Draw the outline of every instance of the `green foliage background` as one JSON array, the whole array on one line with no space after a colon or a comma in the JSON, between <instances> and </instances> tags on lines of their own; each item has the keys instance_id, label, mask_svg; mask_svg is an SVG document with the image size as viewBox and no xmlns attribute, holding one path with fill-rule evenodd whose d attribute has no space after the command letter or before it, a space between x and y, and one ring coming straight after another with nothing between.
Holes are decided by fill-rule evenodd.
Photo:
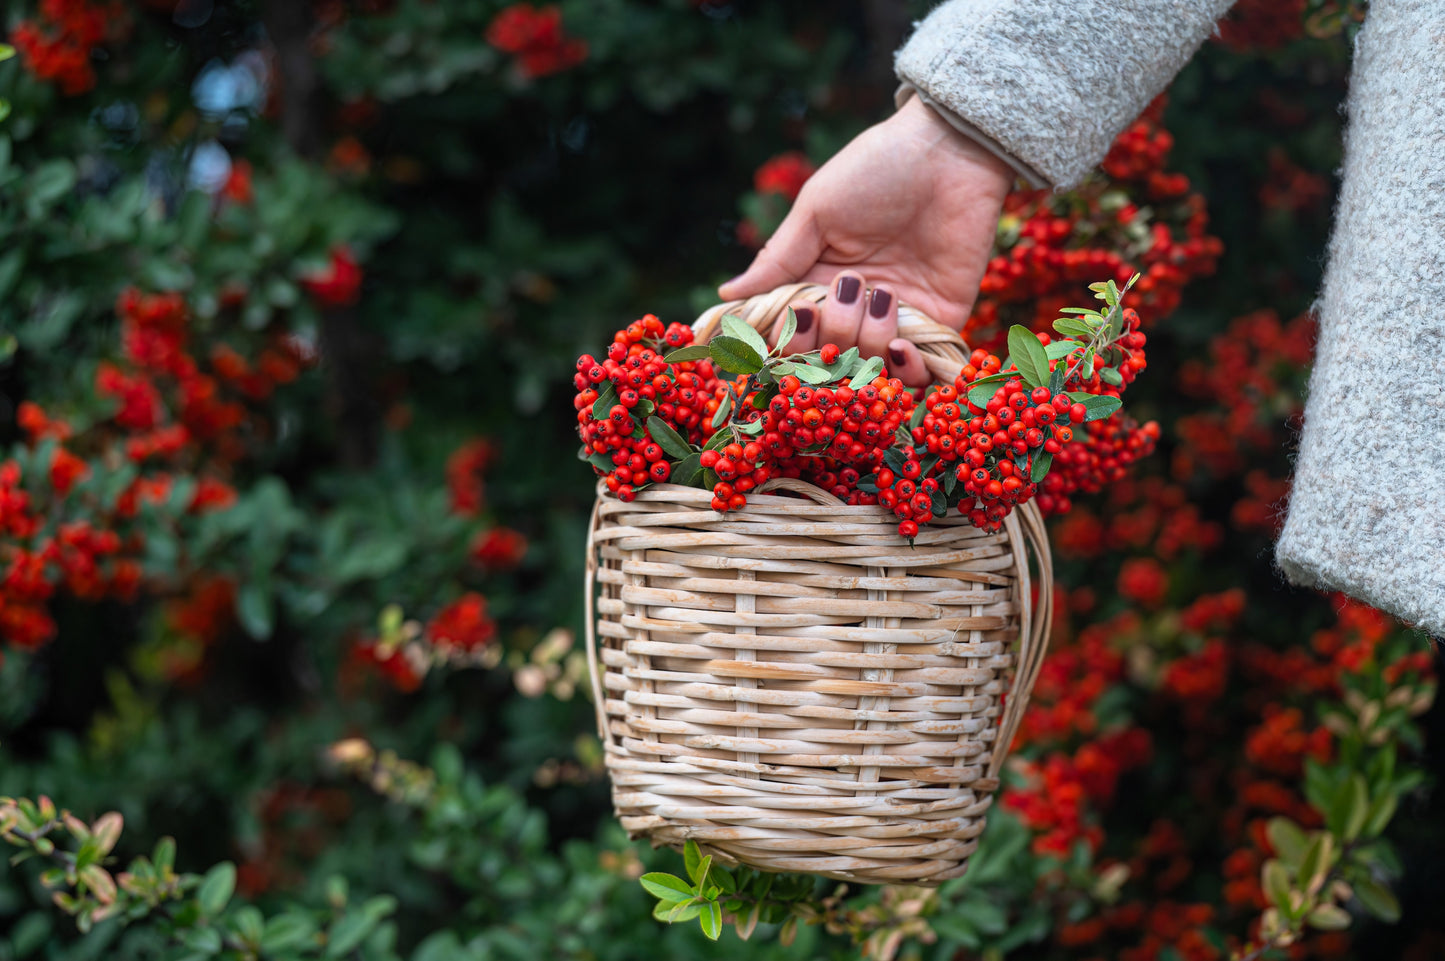
<instances>
[{"instance_id":1,"label":"green foliage background","mask_svg":"<svg viewBox=\"0 0 1445 961\"><path fill-rule=\"evenodd\" d=\"M432 673L416 695L338 684L352 646L393 602L422 620L466 589L483 590L509 649L524 659L552 627L580 628L580 575L591 480L573 458L571 360L644 311L686 321L751 254L733 239L753 170L780 150L804 149L818 162L890 107L888 55L923 4L565 0L564 29L588 43L587 61L558 75L529 80L484 39L496 0L299 6L223 3L197 26L159 5L130 5L130 35L109 47L95 92L68 99L12 61L0 64L0 94L14 105L0 132L0 327L17 349L0 374L0 441L20 443L11 412L29 398L83 429L109 415L92 388L98 362L117 353L116 296L124 286L183 291L209 337L246 337L273 324L319 343L324 363L278 394L267 413L276 430L237 470L237 507L201 520L183 545L205 568L237 579L239 623L211 650L203 677L182 685L155 666L165 627L155 604L58 604L59 638L35 654L6 650L0 668L0 794L46 795L88 819L115 808L125 816L122 861L173 835L181 869L202 874L214 862L273 858L281 873L254 901L263 911L323 918L366 916L368 897L395 898L394 922L375 928L354 956L416 958L847 958L857 954L848 937L805 926L790 949L764 931L748 944L706 942L693 926L659 926L626 864L678 871L676 856L632 847L611 822L586 698L521 697L508 668ZM1177 140L1173 162L1206 196L1227 253L1217 278L1188 291L1184 307L1151 337L1150 370L1138 389L1148 414L1169 422L1196 402L1170 393L1176 370L1243 312L1269 305L1288 318L1307 307L1319 282L1329 205L1289 214L1258 202L1272 146L1320 175L1337 167L1347 48L1339 39L1296 43L1266 57L1209 46L1173 86L1167 122ZM26 867L0 867L0 960L208 957L206 945L174 948L162 926L107 923L80 935ZM1287 591L1270 572L1266 538L1238 534L1222 563L1188 553L1172 575L1197 593L1253 582L1268 599L1251 616L1252 631L1290 645L1330 619L1327 603ZM1034 876L971 874L981 894L960 896L925 955L946 959L980 939L1027 957L1075 957L1043 940L1050 917L1002 913L1029 903ZM517 571L482 577L464 559L476 522L450 513L443 465L449 452L474 435L490 438L499 452L487 482L487 515L525 533L531 547ZM1442 847L1438 803L1415 793L1390 834L1408 840L1399 867L1406 920L1356 957L1394 957L1430 926ZM388 801L325 761L327 746L352 735L433 767L436 780L406 801ZM196 78L270 42L278 52L270 108L199 109ZM186 181L198 149L213 143L254 164L255 204L220 208ZM299 284L341 242L355 250L367 277L356 309L319 311ZM1209 516L1225 518L1242 491L1237 477L1190 491ZM1117 563L1061 565L1062 581L1112 591ZM327 152L343 136L356 136L372 158L364 173L339 172ZM1000 814L985 849L1021 858L1023 828ZM182 544L153 531L147 570L171 570ZM571 763L578 783L541 787L534 774L548 759ZM329 798L273 816L266 807L279 788ZM1107 828L1128 835L1154 815L1122 801ZM1285 129L1260 104L1267 89L1307 118ZM223 306L224 289L239 278L247 292L242 308ZM1193 896L1215 897L1218 880L1201 876ZM316 80L314 98L295 94L303 78ZM12 6L0 27L35 12ZM361 125L342 107L369 104ZM1283 447L1266 467L1287 473Z\"/></svg>"}]
</instances>

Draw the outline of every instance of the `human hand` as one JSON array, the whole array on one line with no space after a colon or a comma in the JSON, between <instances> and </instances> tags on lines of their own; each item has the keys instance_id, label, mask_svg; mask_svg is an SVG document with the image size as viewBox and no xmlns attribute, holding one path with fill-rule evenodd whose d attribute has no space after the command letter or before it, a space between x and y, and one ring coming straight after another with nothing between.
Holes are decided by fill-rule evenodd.
<instances>
[{"instance_id":1,"label":"human hand","mask_svg":"<svg viewBox=\"0 0 1445 961\"><path fill-rule=\"evenodd\" d=\"M880 343L895 375L926 376L915 344L896 337L896 307L899 298L939 322L960 330L970 311L992 247L1001 205L1014 179L1012 168L957 131L915 96L890 118L861 133L806 182L787 218L744 273L718 288L724 301L761 294L788 282L807 281L832 286L811 341L866 348L860 338ZM863 276L888 295L892 329L864 325L863 299ZM842 304L840 270L849 267L860 284L858 301Z\"/></svg>"}]
</instances>

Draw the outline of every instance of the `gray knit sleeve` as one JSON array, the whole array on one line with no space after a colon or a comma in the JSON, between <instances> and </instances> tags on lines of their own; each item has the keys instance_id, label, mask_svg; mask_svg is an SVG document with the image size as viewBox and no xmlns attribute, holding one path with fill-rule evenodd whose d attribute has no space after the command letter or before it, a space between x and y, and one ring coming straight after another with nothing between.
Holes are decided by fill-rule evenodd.
<instances>
[{"instance_id":1,"label":"gray knit sleeve","mask_svg":"<svg viewBox=\"0 0 1445 961\"><path fill-rule=\"evenodd\" d=\"M1046 182L1059 187L1074 184L1102 159L1115 137L1162 91L1208 35L1234 0L950 0L932 11L897 54L895 66L899 78L974 128L1016 160L1015 169L1036 171Z\"/></svg>"},{"instance_id":2,"label":"gray knit sleeve","mask_svg":"<svg viewBox=\"0 0 1445 961\"><path fill-rule=\"evenodd\" d=\"M1342 187L1318 311L1320 329L1287 520L1277 547L1276 560L1292 582L1346 592L1437 635L1445 635L1445 6L1437 0L1374 0L1357 40L1349 100Z\"/></svg>"}]
</instances>

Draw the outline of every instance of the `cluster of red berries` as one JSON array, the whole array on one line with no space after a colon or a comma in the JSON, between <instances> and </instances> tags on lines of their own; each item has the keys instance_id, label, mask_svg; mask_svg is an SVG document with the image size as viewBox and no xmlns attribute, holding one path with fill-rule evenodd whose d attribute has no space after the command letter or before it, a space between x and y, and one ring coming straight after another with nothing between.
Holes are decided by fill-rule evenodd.
<instances>
[{"instance_id":1,"label":"cluster of red berries","mask_svg":"<svg viewBox=\"0 0 1445 961\"><path fill-rule=\"evenodd\" d=\"M920 405L914 393L882 372L882 365L827 343L815 354L785 357L735 322L722 353L694 345L692 329L647 316L617 333L604 361L587 354L577 359L575 405L584 458L605 478L606 487L626 503L646 484L673 482L712 490L711 508L722 513L746 506L748 494L775 477L802 478L852 505L879 504L894 512L902 537L915 538L921 526L955 508L976 527L995 533L1013 509L1036 498L1046 514L1066 511L1072 494L1119 479L1128 464L1153 448L1158 425L1136 426L1117 416L1120 393L1146 366L1139 314L1118 304L1121 293L1112 281L1094 286L1110 310L1057 321L1064 340L1015 328L1010 337L1012 367L987 350L977 349L952 383L928 390ZM717 376L720 362L742 372L733 381ZM734 358L740 349L758 355L740 368Z\"/></svg>"},{"instance_id":2,"label":"cluster of red berries","mask_svg":"<svg viewBox=\"0 0 1445 961\"><path fill-rule=\"evenodd\" d=\"M96 77L91 61L91 52L126 24L126 12L120 3L94 4L81 0L41 0L39 21L22 21L14 29L10 39L24 59L25 67L38 78L56 82L66 96L76 96L95 88Z\"/></svg>"},{"instance_id":3,"label":"cluster of red berries","mask_svg":"<svg viewBox=\"0 0 1445 961\"><path fill-rule=\"evenodd\" d=\"M152 509L193 516L231 506L237 495L223 477L249 449L249 441L264 425L243 401L268 398L278 385L294 380L313 358L298 342L282 334L269 335L253 357L219 341L211 344L209 370L198 357L189 312L179 294L145 294L130 288L121 294L115 307L121 321L121 355L96 367L95 394L113 404L113 414L80 433L67 420L28 400L17 405L17 419L28 448L0 464L0 619L0 641L28 649L46 642L56 630L48 606L59 590L79 599L133 599L142 583L141 559L147 543L145 515ZM126 461L140 472L119 488L105 481ZM185 463L184 475L169 469Z\"/></svg>"},{"instance_id":4,"label":"cluster of red berries","mask_svg":"<svg viewBox=\"0 0 1445 961\"><path fill-rule=\"evenodd\" d=\"M500 11L487 28L486 40L501 51L515 55L518 70L524 77L537 78L572 68L586 60L588 49L586 41L566 36L563 31L561 9L555 5L538 8L526 3L516 3Z\"/></svg>"},{"instance_id":5,"label":"cluster of red berries","mask_svg":"<svg viewBox=\"0 0 1445 961\"><path fill-rule=\"evenodd\" d=\"M717 473L712 507L719 511L744 507L748 491L774 477L801 478L852 504L877 502L857 487L862 475L881 468L887 451L896 443L895 434L910 417L915 401L899 381L880 376L854 390L848 383L813 386L787 374L778 382L778 390L761 413L754 409L743 417L743 425L760 424L757 441L728 444L719 451L703 451L700 465ZM827 365L838 360L838 346L829 344L820 351L820 360ZM751 395L745 399L744 410L753 407Z\"/></svg>"},{"instance_id":6,"label":"cluster of red berries","mask_svg":"<svg viewBox=\"0 0 1445 961\"><path fill-rule=\"evenodd\" d=\"M636 489L649 483L666 483L671 477L672 463L662 445L642 425L653 414L690 444L699 444L726 391L709 358L668 364L660 351L692 344L692 329L680 324L665 325L651 314L618 331L604 358L600 361L588 354L578 358L574 383L578 391L574 401L585 455L604 474L609 490L625 501L632 500Z\"/></svg>"},{"instance_id":7,"label":"cluster of red berries","mask_svg":"<svg viewBox=\"0 0 1445 961\"><path fill-rule=\"evenodd\" d=\"M1222 252L1222 242L1208 234L1208 219L1203 195L1191 192L1188 177L1164 169L1174 139L1162 125L1162 96L1119 136L1101 165L1103 173L1062 194L1048 190L1016 191L1006 199L999 227L996 256L988 263L978 299L962 335L970 345L1001 352L1005 333L1012 323L1046 331L1062 307L1079 302L1082 290L1093 281L1106 276L1121 284L1137 271L1141 276L1132 302L1148 325L1159 321L1178 307L1185 283L1212 273Z\"/></svg>"},{"instance_id":8,"label":"cluster of red berries","mask_svg":"<svg viewBox=\"0 0 1445 961\"><path fill-rule=\"evenodd\" d=\"M331 251L330 260L326 267L300 277L301 284L322 309L336 309L353 306L359 301L361 288L364 277L363 270L348 247L340 244Z\"/></svg>"}]
</instances>

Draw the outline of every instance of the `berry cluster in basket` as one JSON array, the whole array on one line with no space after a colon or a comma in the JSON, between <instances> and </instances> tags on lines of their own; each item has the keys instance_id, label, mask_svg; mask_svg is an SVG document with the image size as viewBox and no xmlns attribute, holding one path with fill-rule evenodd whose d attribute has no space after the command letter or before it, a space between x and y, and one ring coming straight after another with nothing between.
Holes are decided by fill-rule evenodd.
<instances>
[{"instance_id":1,"label":"berry cluster in basket","mask_svg":"<svg viewBox=\"0 0 1445 961\"><path fill-rule=\"evenodd\" d=\"M921 397L884 372L883 361L829 344L809 353L785 354L796 325L790 311L773 347L738 317L723 317L721 331L706 345L694 344L692 328L647 316L618 332L602 360L586 354L577 360L575 408L583 446L578 457L591 463L617 498L630 502L646 484L669 482L713 491L711 507L721 513L746 506L748 494L775 477L802 479L853 505L881 504L899 517L899 533L912 541L922 525L956 510L981 530L998 531L1013 508L1036 498L1045 514L1067 511L1075 491L1093 491L1121 477L1128 464L1153 450L1158 425L1138 425L1122 417L1120 393L1146 367L1138 315L1121 305L1122 291L1111 281L1093 286L1105 310L1071 308L1053 324L1058 337L1012 327L1007 360L977 349L952 383L928 388Z\"/></svg>"}]
</instances>

